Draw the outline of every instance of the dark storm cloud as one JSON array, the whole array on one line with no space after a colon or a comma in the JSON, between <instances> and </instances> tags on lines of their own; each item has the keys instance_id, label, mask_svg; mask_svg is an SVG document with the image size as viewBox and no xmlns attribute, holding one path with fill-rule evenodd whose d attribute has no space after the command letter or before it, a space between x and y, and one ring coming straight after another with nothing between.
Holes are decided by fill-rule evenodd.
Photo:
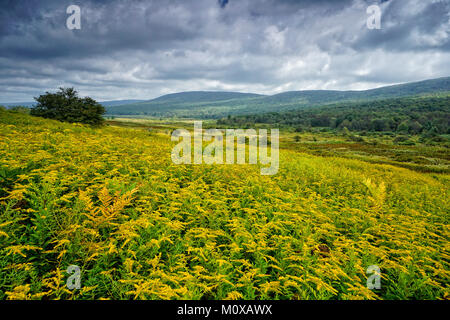
<instances>
[{"instance_id":1,"label":"dark storm cloud","mask_svg":"<svg viewBox=\"0 0 450 320\"><path fill-rule=\"evenodd\" d=\"M288 90L315 89L360 89L388 84L450 75L449 50L450 16L449 1L392 0L386 1L345 0L341 1L323 0L169 0L137 1L114 0L110 1L34 0L8 1L2 0L0 10L0 101L29 99L45 90L54 90L60 85L75 86L82 93L98 99L149 98L171 92L193 90L233 90L272 93ZM379 4L383 12L381 30L369 30L366 26L366 8L372 4ZM81 30L67 30L66 25L66 8L73 3L81 7Z\"/></svg>"},{"instance_id":2,"label":"dark storm cloud","mask_svg":"<svg viewBox=\"0 0 450 320\"><path fill-rule=\"evenodd\" d=\"M404 51L434 49L439 50L448 51L450 40L448 36L450 29L449 19L450 5L450 1L434 1L420 3L405 8L405 3L397 1L392 1L385 9L383 15L383 24L386 27L380 32L371 32L368 30L362 33L360 38L352 46L357 50L370 49L374 47L383 48L387 50Z\"/></svg>"},{"instance_id":3,"label":"dark storm cloud","mask_svg":"<svg viewBox=\"0 0 450 320\"><path fill-rule=\"evenodd\" d=\"M66 20L68 16L64 11L73 1L44 1L38 6L36 1L14 1L13 13L11 17L3 13L1 17L6 19L8 27L2 31L0 43L4 49L1 56L22 57L33 59L45 59L57 57L78 57L97 55L101 55L124 50L143 49L162 49L173 46L173 42L182 42L192 40L200 27L196 21L197 17L193 15L183 16L182 7L177 5L174 1L161 1L145 2L111 1L109 5L99 2L82 2L82 30L70 30L65 27ZM24 12L19 10L25 6ZM30 8L26 7L30 2Z\"/></svg>"}]
</instances>

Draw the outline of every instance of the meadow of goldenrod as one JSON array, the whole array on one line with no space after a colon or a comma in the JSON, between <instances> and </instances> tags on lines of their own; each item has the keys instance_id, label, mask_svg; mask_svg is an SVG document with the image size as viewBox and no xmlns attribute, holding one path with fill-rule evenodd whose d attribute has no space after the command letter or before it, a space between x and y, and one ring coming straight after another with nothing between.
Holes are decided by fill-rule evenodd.
<instances>
[{"instance_id":1,"label":"meadow of goldenrod","mask_svg":"<svg viewBox=\"0 0 450 320\"><path fill-rule=\"evenodd\" d=\"M257 165L173 165L170 155L172 145L169 135L114 127L93 128L41 119L0 110L0 299L440 299L449 297L449 176L445 174L426 174L386 165L379 165L351 159L312 156L288 150L280 150L280 169L276 176L262 176ZM81 269L81 289L69 290L66 286L68 265L78 265ZM377 264L381 270L381 290L368 290L366 268Z\"/></svg>"}]
</instances>

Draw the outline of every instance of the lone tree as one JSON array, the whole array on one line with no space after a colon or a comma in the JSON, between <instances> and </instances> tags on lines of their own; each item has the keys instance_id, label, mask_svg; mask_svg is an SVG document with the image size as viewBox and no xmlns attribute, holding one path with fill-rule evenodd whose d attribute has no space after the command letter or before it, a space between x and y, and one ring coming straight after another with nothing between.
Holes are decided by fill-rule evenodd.
<instances>
[{"instance_id":1,"label":"lone tree","mask_svg":"<svg viewBox=\"0 0 450 320\"><path fill-rule=\"evenodd\" d=\"M35 107L32 108L30 114L36 116L53 119L66 122L76 122L94 125L99 125L103 124L104 120L102 116L105 112L105 108L94 100L88 97L82 98L78 97L77 92L72 88L64 88L60 87L58 93L47 93L34 98L38 103Z\"/></svg>"}]
</instances>

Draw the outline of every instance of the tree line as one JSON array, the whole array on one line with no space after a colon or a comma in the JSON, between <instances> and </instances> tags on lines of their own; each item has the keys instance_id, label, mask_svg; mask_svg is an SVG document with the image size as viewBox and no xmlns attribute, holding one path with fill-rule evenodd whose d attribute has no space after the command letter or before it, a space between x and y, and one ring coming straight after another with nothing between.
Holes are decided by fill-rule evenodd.
<instances>
[{"instance_id":1,"label":"tree line","mask_svg":"<svg viewBox=\"0 0 450 320\"><path fill-rule=\"evenodd\" d=\"M416 134L428 132L438 134L450 134L450 96L433 96L431 97L416 97L385 99L367 102L341 103L318 107L311 107L307 109L237 116L230 116L218 120L218 125L225 125L246 127L259 123L295 127L297 131L307 130L311 128L347 129L353 131L399 132L412 134Z\"/></svg>"}]
</instances>

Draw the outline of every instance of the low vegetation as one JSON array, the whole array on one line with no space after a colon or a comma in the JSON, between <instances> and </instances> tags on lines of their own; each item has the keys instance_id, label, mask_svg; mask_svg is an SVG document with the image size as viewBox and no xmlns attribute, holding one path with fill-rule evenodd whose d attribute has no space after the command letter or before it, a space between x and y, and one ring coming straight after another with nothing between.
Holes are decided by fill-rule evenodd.
<instances>
[{"instance_id":1,"label":"low vegetation","mask_svg":"<svg viewBox=\"0 0 450 320\"><path fill-rule=\"evenodd\" d=\"M447 173L427 173L386 164L372 163L353 157L315 155L296 148L303 143L320 144L328 133L285 132L280 157L280 170L276 176L261 176L257 165L173 165L171 159L170 124L153 125L153 131L138 122L135 129L114 126L94 127L78 124L71 124L0 110L0 299L356 299L444 299L449 297L449 177ZM66 286L68 265L78 265L81 269L81 289L71 291ZM381 269L381 289L368 290L366 268L377 264ZM335 138L358 144L346 135ZM396 139L369 136L362 139Z\"/></svg>"}]
</instances>

